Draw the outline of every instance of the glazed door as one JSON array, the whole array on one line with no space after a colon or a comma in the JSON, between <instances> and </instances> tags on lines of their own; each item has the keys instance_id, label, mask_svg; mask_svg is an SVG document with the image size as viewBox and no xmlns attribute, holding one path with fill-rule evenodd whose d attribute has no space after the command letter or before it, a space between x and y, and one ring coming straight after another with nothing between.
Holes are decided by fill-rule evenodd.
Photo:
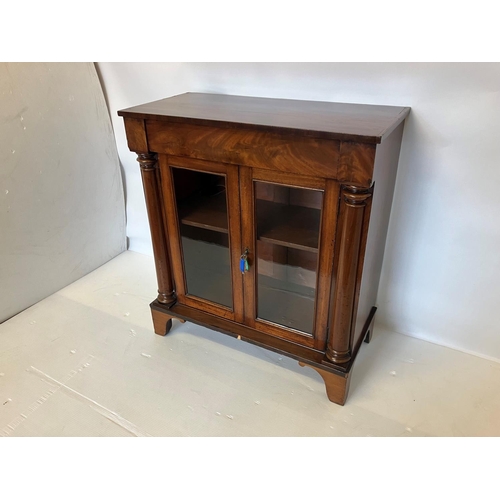
<instances>
[{"instance_id":1,"label":"glazed door","mask_svg":"<svg viewBox=\"0 0 500 500\"><path fill-rule=\"evenodd\" d=\"M178 302L235 321L243 322L242 275L238 268L238 262L241 251L241 240L238 173L238 167L199 160L160 155L159 159L162 185L166 214L167 228L175 285Z\"/></svg>"},{"instance_id":2,"label":"glazed door","mask_svg":"<svg viewBox=\"0 0 500 500\"><path fill-rule=\"evenodd\" d=\"M248 269L244 274L245 323L258 330L318 349L324 349L326 344L331 275L339 190L336 182L244 167L240 167L240 185L242 200L243 251L247 250Z\"/></svg>"}]
</instances>

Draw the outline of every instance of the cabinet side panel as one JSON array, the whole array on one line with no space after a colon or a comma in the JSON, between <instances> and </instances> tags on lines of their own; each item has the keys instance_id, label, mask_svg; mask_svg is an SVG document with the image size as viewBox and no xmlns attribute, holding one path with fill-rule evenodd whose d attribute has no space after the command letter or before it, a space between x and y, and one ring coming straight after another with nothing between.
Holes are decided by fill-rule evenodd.
<instances>
[{"instance_id":1,"label":"cabinet side panel","mask_svg":"<svg viewBox=\"0 0 500 500\"><path fill-rule=\"evenodd\" d=\"M361 332L370 312L372 307L376 305L377 295L383 259L394 190L404 124L403 121L383 143L377 146L373 179L375 183L372 202L368 233L362 272L361 284L359 292L353 343L354 352L359 344Z\"/></svg>"}]
</instances>

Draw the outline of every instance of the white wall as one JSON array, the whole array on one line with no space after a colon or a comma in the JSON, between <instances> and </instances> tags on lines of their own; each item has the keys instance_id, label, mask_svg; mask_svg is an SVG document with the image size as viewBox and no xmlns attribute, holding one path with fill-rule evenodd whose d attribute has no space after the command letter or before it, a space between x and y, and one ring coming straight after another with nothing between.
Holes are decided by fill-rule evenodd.
<instances>
[{"instance_id":1,"label":"white wall","mask_svg":"<svg viewBox=\"0 0 500 500\"><path fill-rule=\"evenodd\" d=\"M127 148L122 120L115 114L119 109L189 91L201 91L243 95L412 106L412 110L405 129L395 196L378 299L378 321L396 331L500 360L500 328L496 315L500 307L500 64L392 63L296 63L286 64L236 63L100 63L100 67L108 97L120 156L124 166L127 191L128 234L132 250L152 254L139 170L134 156Z\"/></svg>"},{"instance_id":2,"label":"white wall","mask_svg":"<svg viewBox=\"0 0 500 500\"><path fill-rule=\"evenodd\" d=\"M93 270L126 249L123 189L117 152L107 108L94 65L90 63L0 63L0 322L12 316Z\"/></svg>"}]
</instances>

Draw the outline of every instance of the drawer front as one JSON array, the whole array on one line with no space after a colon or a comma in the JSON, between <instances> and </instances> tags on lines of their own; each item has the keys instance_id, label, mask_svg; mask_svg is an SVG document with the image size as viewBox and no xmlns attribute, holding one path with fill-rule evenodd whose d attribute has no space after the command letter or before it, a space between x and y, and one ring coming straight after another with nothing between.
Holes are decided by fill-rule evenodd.
<instances>
[{"instance_id":1,"label":"drawer front","mask_svg":"<svg viewBox=\"0 0 500 500\"><path fill-rule=\"evenodd\" d=\"M149 150L154 152L227 163L309 176L336 179L338 177L340 143L335 141L238 128L237 129L172 123L147 119L146 126Z\"/></svg>"}]
</instances>

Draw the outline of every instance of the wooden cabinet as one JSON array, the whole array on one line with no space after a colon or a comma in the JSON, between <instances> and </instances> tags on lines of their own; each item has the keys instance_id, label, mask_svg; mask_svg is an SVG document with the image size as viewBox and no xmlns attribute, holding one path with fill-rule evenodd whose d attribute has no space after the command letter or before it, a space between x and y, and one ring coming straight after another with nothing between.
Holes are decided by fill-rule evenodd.
<instances>
[{"instance_id":1,"label":"wooden cabinet","mask_svg":"<svg viewBox=\"0 0 500 500\"><path fill-rule=\"evenodd\" d=\"M158 297L151 304L155 332L164 336L172 327L172 318L191 321L297 359L301 365L313 367L323 378L330 401L344 405L356 355L362 343L371 339L377 293L404 123L410 108L258 98L189 93L120 111L124 118L129 148L137 154L141 168L158 278Z\"/></svg>"}]
</instances>

